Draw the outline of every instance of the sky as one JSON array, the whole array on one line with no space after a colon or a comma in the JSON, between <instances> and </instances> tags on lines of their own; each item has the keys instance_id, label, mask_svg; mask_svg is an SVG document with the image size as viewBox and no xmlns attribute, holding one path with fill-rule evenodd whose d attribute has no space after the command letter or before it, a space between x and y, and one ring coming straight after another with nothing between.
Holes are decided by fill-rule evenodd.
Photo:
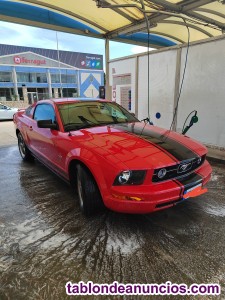
<instances>
[{"instance_id":1,"label":"sky","mask_svg":"<svg viewBox=\"0 0 225 300\"><path fill-rule=\"evenodd\" d=\"M34 47L52 49L57 49L56 31L55 31L28 26L0 21L0 44L6 44L13 45ZM57 32L58 38L59 50L64 50L78 52L83 52L95 54L100 54L104 56L105 47L104 40L76 35L67 33ZM147 48L139 46L122 43L114 42L110 42L110 59L131 55L147 51Z\"/></svg>"}]
</instances>

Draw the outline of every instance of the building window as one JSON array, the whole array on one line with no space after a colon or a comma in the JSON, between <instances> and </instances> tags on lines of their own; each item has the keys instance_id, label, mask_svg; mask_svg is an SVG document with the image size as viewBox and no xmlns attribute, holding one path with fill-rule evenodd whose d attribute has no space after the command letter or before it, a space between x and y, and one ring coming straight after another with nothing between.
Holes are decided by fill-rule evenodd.
<instances>
[{"instance_id":1,"label":"building window","mask_svg":"<svg viewBox=\"0 0 225 300\"><path fill-rule=\"evenodd\" d=\"M30 73L18 72L17 75L17 81L20 82L25 82L42 83L47 83L47 77L45 73Z\"/></svg>"},{"instance_id":2,"label":"building window","mask_svg":"<svg viewBox=\"0 0 225 300\"><path fill-rule=\"evenodd\" d=\"M0 82L12 82L12 76L11 72L0 72Z\"/></svg>"},{"instance_id":3,"label":"building window","mask_svg":"<svg viewBox=\"0 0 225 300\"><path fill-rule=\"evenodd\" d=\"M62 75L62 83L71 83L75 84L76 82L76 75L74 74L68 74L70 75L66 74L62 74L61 77Z\"/></svg>"},{"instance_id":4,"label":"building window","mask_svg":"<svg viewBox=\"0 0 225 300\"><path fill-rule=\"evenodd\" d=\"M75 88L63 88L63 93L62 97L78 97L77 89Z\"/></svg>"},{"instance_id":5,"label":"building window","mask_svg":"<svg viewBox=\"0 0 225 300\"><path fill-rule=\"evenodd\" d=\"M54 83L60 83L60 75L58 74L51 74L51 82Z\"/></svg>"},{"instance_id":6,"label":"building window","mask_svg":"<svg viewBox=\"0 0 225 300\"><path fill-rule=\"evenodd\" d=\"M36 73L36 82L41 83L47 83L47 77L45 73Z\"/></svg>"},{"instance_id":7,"label":"building window","mask_svg":"<svg viewBox=\"0 0 225 300\"><path fill-rule=\"evenodd\" d=\"M14 90L10 88L0 88L0 101L10 101L15 100L14 94Z\"/></svg>"},{"instance_id":8,"label":"building window","mask_svg":"<svg viewBox=\"0 0 225 300\"><path fill-rule=\"evenodd\" d=\"M30 82L29 79L29 74L31 73L18 72L17 75L17 81L20 82Z\"/></svg>"},{"instance_id":9,"label":"building window","mask_svg":"<svg viewBox=\"0 0 225 300\"><path fill-rule=\"evenodd\" d=\"M61 74L61 83L69 83L76 84L77 82L77 75L75 74ZM51 79L52 83L60 83L60 74L51 74Z\"/></svg>"},{"instance_id":10,"label":"building window","mask_svg":"<svg viewBox=\"0 0 225 300\"><path fill-rule=\"evenodd\" d=\"M24 101L23 93L23 89L19 87L18 89L19 99L23 101Z\"/></svg>"}]
</instances>

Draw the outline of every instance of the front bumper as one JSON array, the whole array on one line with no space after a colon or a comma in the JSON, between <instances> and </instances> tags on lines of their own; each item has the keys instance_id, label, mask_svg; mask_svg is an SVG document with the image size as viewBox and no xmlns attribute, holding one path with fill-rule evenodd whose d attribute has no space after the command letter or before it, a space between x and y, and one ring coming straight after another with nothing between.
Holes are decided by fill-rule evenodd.
<instances>
[{"instance_id":1,"label":"front bumper","mask_svg":"<svg viewBox=\"0 0 225 300\"><path fill-rule=\"evenodd\" d=\"M104 204L110 209L114 211L125 213L130 213L139 214L148 213L168 208L182 201L184 193L189 189L198 185L204 186L211 179L212 168L206 160L203 165L196 171L178 180L169 180L164 182L158 183L152 183L148 185L130 186L113 186L111 189L111 195L105 198ZM125 200L130 197L133 197L134 200Z\"/></svg>"}]
</instances>

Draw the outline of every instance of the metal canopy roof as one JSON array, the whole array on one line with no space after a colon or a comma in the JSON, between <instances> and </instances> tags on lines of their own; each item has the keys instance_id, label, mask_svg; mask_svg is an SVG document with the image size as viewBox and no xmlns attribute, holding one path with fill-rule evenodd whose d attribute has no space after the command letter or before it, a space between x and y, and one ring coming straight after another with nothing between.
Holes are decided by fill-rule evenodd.
<instances>
[{"instance_id":1,"label":"metal canopy roof","mask_svg":"<svg viewBox=\"0 0 225 300\"><path fill-rule=\"evenodd\" d=\"M225 0L210 1L206 0L185 0L181 1L175 0L154 0L152 1L146 0L55 0L0 0L0 20L67 32L99 38L107 38L111 40L147 46L148 42L148 36L146 28L147 24L147 17L150 29L150 45L156 48L174 45L187 42L188 34L186 24L190 27L190 42L220 35L225 31Z\"/></svg>"}]
</instances>

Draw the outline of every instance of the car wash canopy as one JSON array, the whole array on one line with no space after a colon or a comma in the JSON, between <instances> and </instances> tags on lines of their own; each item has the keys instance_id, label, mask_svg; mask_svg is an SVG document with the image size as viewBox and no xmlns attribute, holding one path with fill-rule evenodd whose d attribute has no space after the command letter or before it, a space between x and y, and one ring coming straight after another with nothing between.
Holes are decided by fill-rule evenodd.
<instances>
[{"instance_id":1,"label":"car wash canopy","mask_svg":"<svg viewBox=\"0 0 225 300\"><path fill-rule=\"evenodd\" d=\"M147 46L149 40L149 46L158 48L187 42L188 37L187 26L189 27L190 33L190 42L195 41L223 34L225 27L225 0L210 1L206 0L185 0L181 1L175 0L157 0L153 1L143 0L80 0L73 1L69 0L24 0L16 1L0 0L0 17L2 21L12 22L77 34L123 42ZM148 35L148 29L149 27L150 35Z\"/></svg>"}]
</instances>

